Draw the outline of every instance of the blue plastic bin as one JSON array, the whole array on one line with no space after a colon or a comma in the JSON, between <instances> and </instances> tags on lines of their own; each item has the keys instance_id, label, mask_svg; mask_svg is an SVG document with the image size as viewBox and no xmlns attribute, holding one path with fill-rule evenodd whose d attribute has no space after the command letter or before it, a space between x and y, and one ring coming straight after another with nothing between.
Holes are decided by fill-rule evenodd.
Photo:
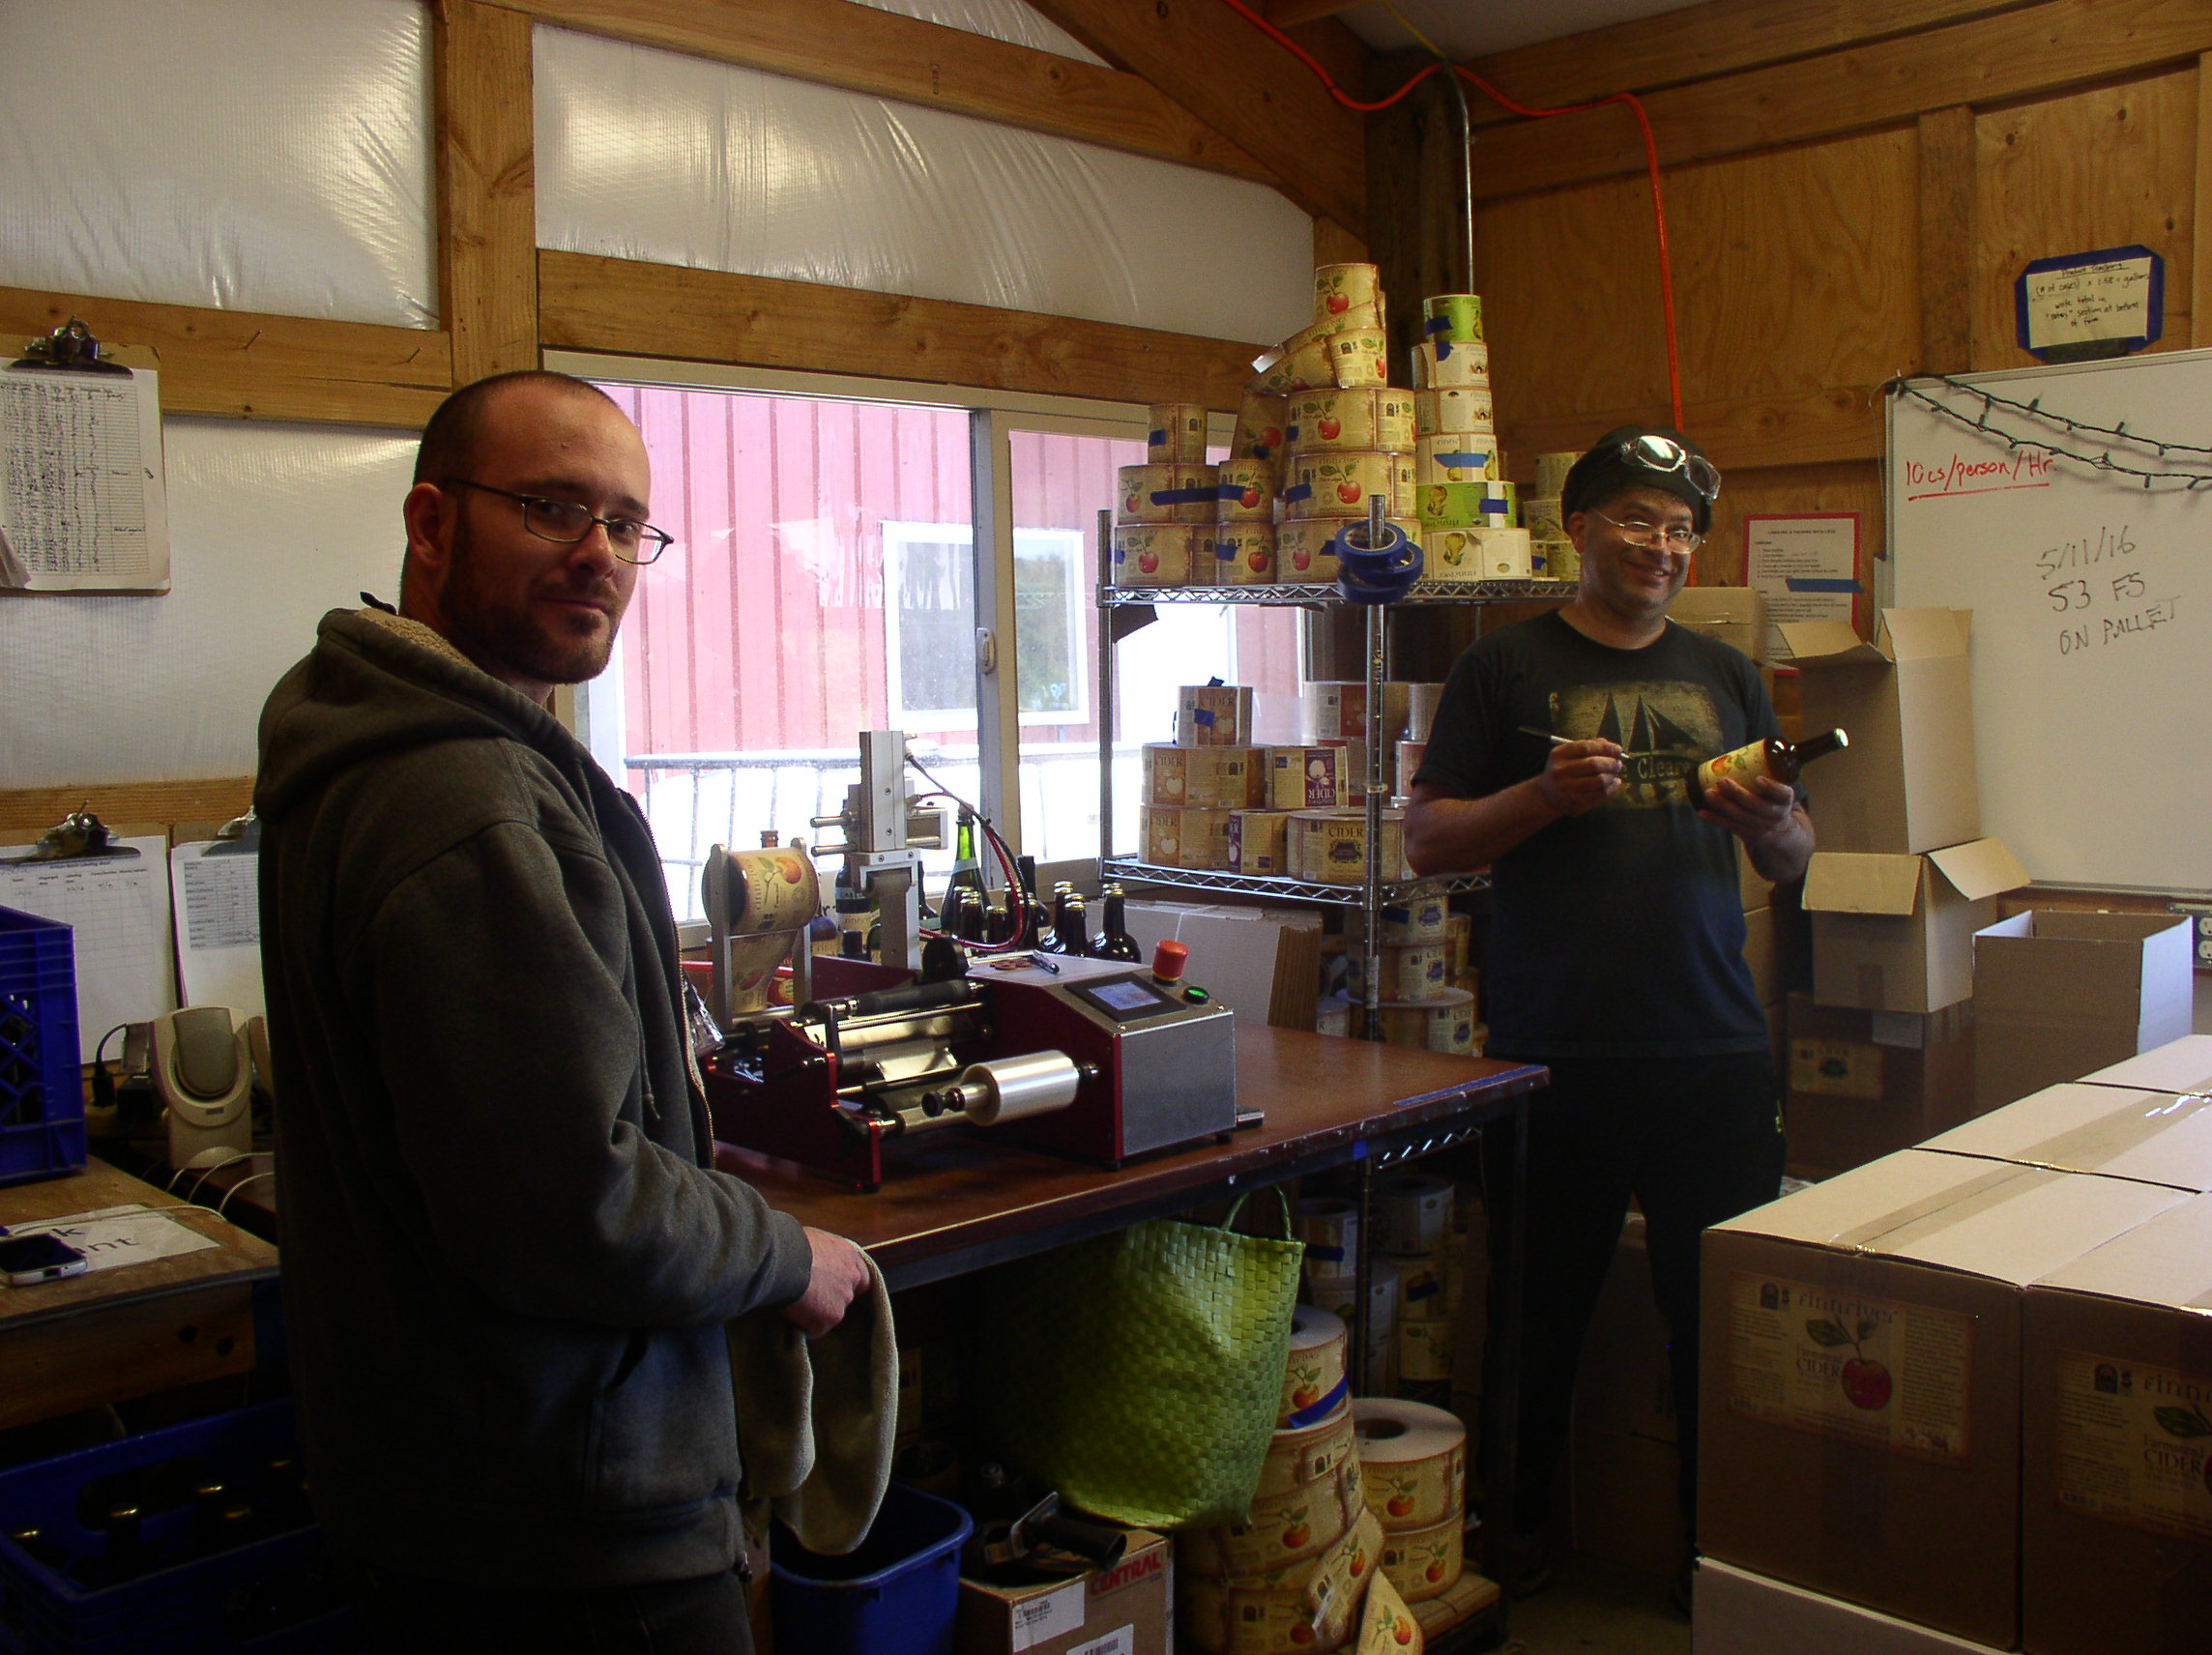
<instances>
[{"instance_id":1,"label":"blue plastic bin","mask_svg":"<svg viewBox=\"0 0 2212 1655\"><path fill-rule=\"evenodd\" d=\"M141 1541L157 1558L186 1542L192 1525L191 1490L213 1477L237 1494L259 1496L261 1473L272 1461L298 1453L291 1402L281 1399L0 1472L0 1652L18 1647L26 1655L122 1655L140 1651L191 1652L195 1655L280 1655L352 1647L353 1621L322 1569L322 1530L311 1523L149 1572L106 1588L89 1589L66 1571L103 1551L102 1509L115 1498L139 1505ZM28 1528L65 1555L48 1561L34 1556L6 1535Z\"/></svg>"},{"instance_id":2,"label":"blue plastic bin","mask_svg":"<svg viewBox=\"0 0 2212 1655\"><path fill-rule=\"evenodd\" d=\"M973 1527L965 1509L896 1481L890 1484L874 1524L859 1549L839 1557L810 1553L778 1524L771 1541L771 1606L777 1648L813 1655L948 1655L952 1648L961 1550Z\"/></svg>"},{"instance_id":3,"label":"blue plastic bin","mask_svg":"<svg viewBox=\"0 0 2212 1655\"><path fill-rule=\"evenodd\" d=\"M73 933L70 925L0 907L0 1183L44 1177L81 1168L86 1161L86 1138L80 1071Z\"/></svg>"}]
</instances>

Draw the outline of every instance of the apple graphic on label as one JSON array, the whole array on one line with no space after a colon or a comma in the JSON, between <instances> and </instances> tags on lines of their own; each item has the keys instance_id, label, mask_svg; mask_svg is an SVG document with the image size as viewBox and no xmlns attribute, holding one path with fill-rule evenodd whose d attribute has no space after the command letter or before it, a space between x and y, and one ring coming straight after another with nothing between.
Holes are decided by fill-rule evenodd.
<instances>
[{"instance_id":1,"label":"apple graphic on label","mask_svg":"<svg viewBox=\"0 0 2212 1655\"><path fill-rule=\"evenodd\" d=\"M1413 1624L1409 1620L1394 1619L1392 1626L1392 1636L1395 1641L1402 1646L1411 1644L1413 1637Z\"/></svg>"},{"instance_id":2,"label":"apple graphic on label","mask_svg":"<svg viewBox=\"0 0 2212 1655\"><path fill-rule=\"evenodd\" d=\"M1159 558L1154 552L1147 551L1140 554L1137 562L1142 572L1149 574L1156 572L1159 566Z\"/></svg>"},{"instance_id":3,"label":"apple graphic on label","mask_svg":"<svg viewBox=\"0 0 2212 1655\"><path fill-rule=\"evenodd\" d=\"M1358 483L1348 480L1337 484L1336 493L1341 502L1348 505L1356 503L1361 497L1362 491Z\"/></svg>"},{"instance_id":4,"label":"apple graphic on label","mask_svg":"<svg viewBox=\"0 0 2212 1655\"><path fill-rule=\"evenodd\" d=\"M1292 558L1293 566L1296 569L1302 571L1309 567L1312 560L1311 553L1302 549L1293 551Z\"/></svg>"},{"instance_id":5,"label":"apple graphic on label","mask_svg":"<svg viewBox=\"0 0 2212 1655\"><path fill-rule=\"evenodd\" d=\"M1260 446L1265 450L1273 450L1283 443L1283 430L1278 427L1270 427L1266 429L1262 435Z\"/></svg>"},{"instance_id":6,"label":"apple graphic on label","mask_svg":"<svg viewBox=\"0 0 2212 1655\"><path fill-rule=\"evenodd\" d=\"M1333 293L1327 296L1325 303L1327 311L1331 314L1341 314L1350 308L1351 302L1348 296L1341 293Z\"/></svg>"},{"instance_id":7,"label":"apple graphic on label","mask_svg":"<svg viewBox=\"0 0 2212 1655\"><path fill-rule=\"evenodd\" d=\"M1246 486L1238 497L1238 503L1245 510L1254 508L1260 504L1261 494L1255 487Z\"/></svg>"},{"instance_id":8,"label":"apple graphic on label","mask_svg":"<svg viewBox=\"0 0 2212 1655\"><path fill-rule=\"evenodd\" d=\"M1880 1362L1862 1357L1855 1357L1843 1364L1842 1382L1848 1399L1857 1408L1868 1410L1877 1410L1886 1406L1891 1397L1893 1386L1889 1370Z\"/></svg>"},{"instance_id":9,"label":"apple graphic on label","mask_svg":"<svg viewBox=\"0 0 2212 1655\"><path fill-rule=\"evenodd\" d=\"M1141 503L1142 495L1140 490L1132 490L1126 496L1124 502L1124 512L1133 517L1139 508Z\"/></svg>"},{"instance_id":10,"label":"apple graphic on label","mask_svg":"<svg viewBox=\"0 0 2212 1655\"><path fill-rule=\"evenodd\" d=\"M1302 1645L1312 1642L1317 1635L1310 1625L1301 1622L1293 1626L1288 1635L1290 1642Z\"/></svg>"},{"instance_id":11,"label":"apple graphic on label","mask_svg":"<svg viewBox=\"0 0 2212 1655\"><path fill-rule=\"evenodd\" d=\"M1335 419L1324 417L1317 423L1317 428L1320 435L1324 441L1333 441L1341 432L1341 421Z\"/></svg>"},{"instance_id":12,"label":"apple graphic on label","mask_svg":"<svg viewBox=\"0 0 2212 1655\"><path fill-rule=\"evenodd\" d=\"M1255 572L1265 572L1268 562L1267 555L1264 550L1254 549L1247 556L1248 566Z\"/></svg>"}]
</instances>

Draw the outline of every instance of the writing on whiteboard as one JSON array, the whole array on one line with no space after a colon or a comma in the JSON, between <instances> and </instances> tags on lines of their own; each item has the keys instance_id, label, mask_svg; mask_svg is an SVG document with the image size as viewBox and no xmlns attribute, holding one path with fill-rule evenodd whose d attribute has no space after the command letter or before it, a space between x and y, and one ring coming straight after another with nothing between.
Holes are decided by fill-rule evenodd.
<instances>
[{"instance_id":1,"label":"writing on whiteboard","mask_svg":"<svg viewBox=\"0 0 2212 1655\"><path fill-rule=\"evenodd\" d=\"M2132 566L2139 549L2127 523L2100 526L2092 533L2039 549L2033 557L2052 612L2065 618L2057 629L2057 654L2072 657L2145 635L2176 620L2179 599L2174 595L2154 596L2145 569Z\"/></svg>"},{"instance_id":2,"label":"writing on whiteboard","mask_svg":"<svg viewBox=\"0 0 2212 1655\"><path fill-rule=\"evenodd\" d=\"M1940 463L1933 464L1907 459L1905 463L1906 480L1910 500L1980 494L2014 488L2050 487L2053 459L2048 451L2023 448L2002 456L1969 458L1955 451Z\"/></svg>"}]
</instances>

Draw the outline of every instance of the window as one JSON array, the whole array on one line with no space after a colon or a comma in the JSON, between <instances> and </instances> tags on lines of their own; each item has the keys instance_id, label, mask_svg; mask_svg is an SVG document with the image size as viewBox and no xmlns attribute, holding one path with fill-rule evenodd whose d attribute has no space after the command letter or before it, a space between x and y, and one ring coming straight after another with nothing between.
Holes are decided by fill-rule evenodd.
<instances>
[{"instance_id":1,"label":"window","mask_svg":"<svg viewBox=\"0 0 2212 1655\"><path fill-rule=\"evenodd\" d=\"M888 727L910 729L919 724L974 723L976 715L974 537L968 525L888 523L882 525L885 570Z\"/></svg>"}]
</instances>

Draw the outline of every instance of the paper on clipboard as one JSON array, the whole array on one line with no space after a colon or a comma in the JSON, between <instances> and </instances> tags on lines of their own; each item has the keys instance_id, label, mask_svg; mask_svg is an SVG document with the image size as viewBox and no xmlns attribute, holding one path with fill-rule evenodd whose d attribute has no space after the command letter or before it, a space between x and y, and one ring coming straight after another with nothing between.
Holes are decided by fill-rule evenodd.
<instances>
[{"instance_id":1,"label":"paper on clipboard","mask_svg":"<svg viewBox=\"0 0 2212 1655\"><path fill-rule=\"evenodd\" d=\"M86 591L168 592L170 556L157 372L148 368L101 373L19 363L0 370L0 531L9 552L0 562L0 589L34 593Z\"/></svg>"},{"instance_id":2,"label":"paper on clipboard","mask_svg":"<svg viewBox=\"0 0 2212 1655\"><path fill-rule=\"evenodd\" d=\"M170 856L182 1004L230 1006L239 1020L266 1014L259 943L258 853L219 839L176 845Z\"/></svg>"},{"instance_id":3,"label":"paper on clipboard","mask_svg":"<svg viewBox=\"0 0 2212 1655\"><path fill-rule=\"evenodd\" d=\"M12 1235L46 1234L85 1254L88 1271L99 1271L213 1248L219 1241L181 1223L161 1209L130 1203L120 1206L15 1226L7 1232Z\"/></svg>"},{"instance_id":4,"label":"paper on clipboard","mask_svg":"<svg viewBox=\"0 0 2212 1655\"><path fill-rule=\"evenodd\" d=\"M170 886L166 838L152 835L115 840L138 856L79 857L11 865L7 859L29 854L32 845L0 846L0 905L72 925L81 1061L91 1063L101 1035L118 1024L146 1021L176 1006L171 956Z\"/></svg>"}]
</instances>

